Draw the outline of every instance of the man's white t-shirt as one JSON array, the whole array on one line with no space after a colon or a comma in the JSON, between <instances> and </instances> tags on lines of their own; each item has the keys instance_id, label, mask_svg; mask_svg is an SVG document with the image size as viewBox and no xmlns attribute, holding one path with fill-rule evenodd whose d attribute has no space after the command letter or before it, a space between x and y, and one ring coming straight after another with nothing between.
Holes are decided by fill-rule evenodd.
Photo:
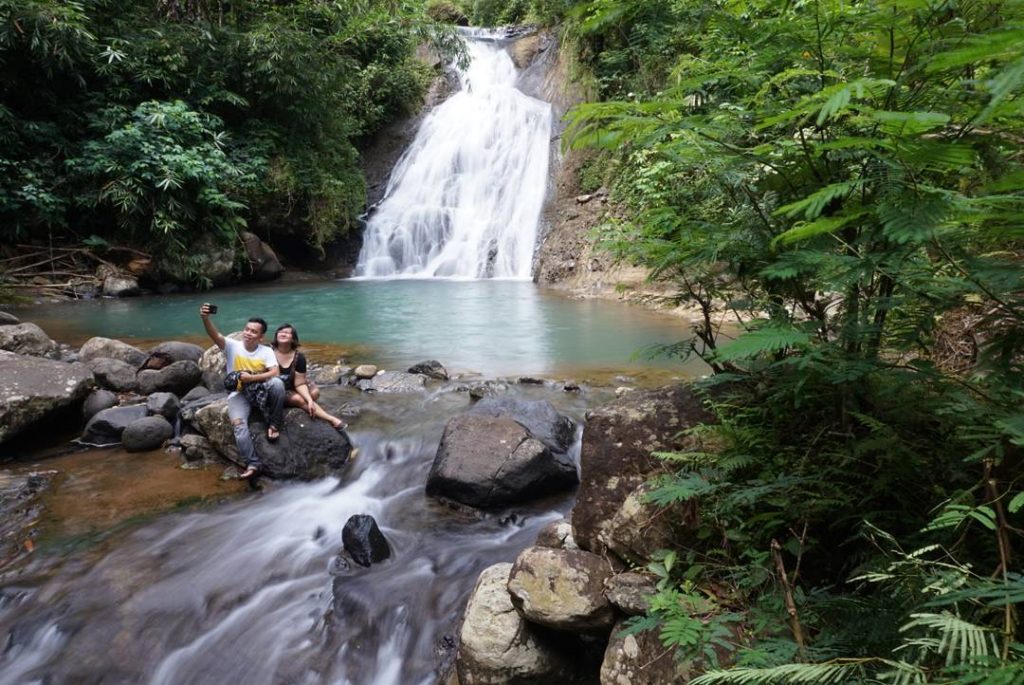
<instances>
[{"instance_id":1,"label":"man's white t-shirt","mask_svg":"<svg viewBox=\"0 0 1024 685\"><path fill-rule=\"evenodd\" d=\"M259 344L256 350L251 352L247 350L242 342L229 338L225 338L226 367L228 372L235 371L246 372L252 374L260 374L278 365L275 354L270 346Z\"/></svg>"}]
</instances>

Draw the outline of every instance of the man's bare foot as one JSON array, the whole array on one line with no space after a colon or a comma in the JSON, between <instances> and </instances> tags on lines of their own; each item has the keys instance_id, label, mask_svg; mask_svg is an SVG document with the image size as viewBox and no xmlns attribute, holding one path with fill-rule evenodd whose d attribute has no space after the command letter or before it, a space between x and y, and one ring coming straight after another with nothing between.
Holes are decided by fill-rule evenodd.
<instances>
[{"instance_id":1,"label":"man's bare foot","mask_svg":"<svg viewBox=\"0 0 1024 685\"><path fill-rule=\"evenodd\" d=\"M246 470L239 475L239 479L249 479L257 474L258 470L255 466L248 466Z\"/></svg>"},{"instance_id":2,"label":"man's bare foot","mask_svg":"<svg viewBox=\"0 0 1024 685\"><path fill-rule=\"evenodd\" d=\"M280 436L280 432L278 428L274 426L270 426L267 430L267 438L269 442L276 442Z\"/></svg>"}]
</instances>

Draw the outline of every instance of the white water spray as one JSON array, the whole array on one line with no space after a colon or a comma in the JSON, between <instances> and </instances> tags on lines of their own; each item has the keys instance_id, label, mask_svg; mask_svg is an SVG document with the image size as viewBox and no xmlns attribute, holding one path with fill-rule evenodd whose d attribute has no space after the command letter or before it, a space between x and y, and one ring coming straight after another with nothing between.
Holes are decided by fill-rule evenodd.
<instances>
[{"instance_id":1,"label":"white water spray","mask_svg":"<svg viewBox=\"0 0 1024 685\"><path fill-rule=\"evenodd\" d=\"M470 39L467 44L472 64L459 76L463 89L432 111L425 119L414 140L391 175L383 202L368 222L355 276L369 278L530 278L533 253L546 188L552 115L550 104L528 96L515 88L516 68L502 46Z\"/></svg>"}]
</instances>

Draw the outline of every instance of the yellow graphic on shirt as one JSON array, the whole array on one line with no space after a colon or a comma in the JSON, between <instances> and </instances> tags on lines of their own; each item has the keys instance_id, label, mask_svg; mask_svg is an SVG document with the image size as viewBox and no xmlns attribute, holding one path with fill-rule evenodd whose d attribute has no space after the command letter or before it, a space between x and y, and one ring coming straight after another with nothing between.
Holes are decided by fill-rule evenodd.
<instances>
[{"instance_id":1,"label":"yellow graphic on shirt","mask_svg":"<svg viewBox=\"0 0 1024 685\"><path fill-rule=\"evenodd\" d=\"M234 371L242 371L254 374L260 374L267 370L265 362L261 359L248 357L241 355L235 355L234 360Z\"/></svg>"}]
</instances>

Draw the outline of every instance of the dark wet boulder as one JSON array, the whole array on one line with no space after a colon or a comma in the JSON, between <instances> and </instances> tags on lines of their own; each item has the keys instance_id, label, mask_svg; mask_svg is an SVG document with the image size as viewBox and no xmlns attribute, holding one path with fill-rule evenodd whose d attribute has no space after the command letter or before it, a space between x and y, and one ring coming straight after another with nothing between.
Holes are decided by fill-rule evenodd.
<instances>
[{"instance_id":1,"label":"dark wet boulder","mask_svg":"<svg viewBox=\"0 0 1024 685\"><path fill-rule=\"evenodd\" d=\"M70 413L74 417L85 398L94 386L93 373L82 363L69 364L39 357L0 351L0 417L0 444L19 434L40 428L54 419L66 420L65 414Z\"/></svg>"},{"instance_id":2,"label":"dark wet boulder","mask_svg":"<svg viewBox=\"0 0 1024 685\"><path fill-rule=\"evenodd\" d=\"M510 573L508 588L514 606L529 622L563 631L601 632L610 628L615 621L615 610L605 595L605 582L612 575L609 566L601 556L578 550L565 550L542 547L531 547L522 551L517 558Z\"/></svg>"},{"instance_id":3,"label":"dark wet boulder","mask_svg":"<svg viewBox=\"0 0 1024 685\"><path fill-rule=\"evenodd\" d=\"M39 357L52 358L59 356L59 349L57 343L50 339L40 327L33 323L21 323L17 324L0 326L0 350L11 352L17 354Z\"/></svg>"},{"instance_id":4,"label":"dark wet boulder","mask_svg":"<svg viewBox=\"0 0 1024 685\"><path fill-rule=\"evenodd\" d=\"M440 496L476 507L491 508L525 501L572 488L579 482L575 465L566 455L554 453L543 443L535 438L521 425L510 418L465 414L451 419L446 426L427 481L426 491L428 495Z\"/></svg>"},{"instance_id":5,"label":"dark wet boulder","mask_svg":"<svg viewBox=\"0 0 1024 685\"><path fill-rule=\"evenodd\" d=\"M145 417L147 410L144 404L129 406L113 407L100 411L89 420L78 442L85 444L100 446L120 443L122 435L127 427L137 420Z\"/></svg>"},{"instance_id":6,"label":"dark wet boulder","mask_svg":"<svg viewBox=\"0 0 1024 685\"><path fill-rule=\"evenodd\" d=\"M229 394L223 391L214 393L207 390L206 394L194 399L186 400L192 393L192 390L181 399L179 410L179 415L182 420L195 423L196 413L204 407L220 402L224 405L224 413L226 417L226 400ZM197 386L198 389L203 386Z\"/></svg>"},{"instance_id":7,"label":"dark wet boulder","mask_svg":"<svg viewBox=\"0 0 1024 685\"><path fill-rule=\"evenodd\" d=\"M545 400L521 400L510 397L483 397L467 412L472 415L495 416L505 416L511 418L525 427L533 437L537 438L552 450L558 452L567 452L572 446L574 441L576 426L573 420L558 413L551 403Z\"/></svg>"},{"instance_id":8,"label":"dark wet boulder","mask_svg":"<svg viewBox=\"0 0 1024 685\"><path fill-rule=\"evenodd\" d=\"M263 281L276 279L285 271L273 249L256 235L250 232L243 232L241 236L249 266L248 272L254 280Z\"/></svg>"},{"instance_id":9,"label":"dark wet boulder","mask_svg":"<svg viewBox=\"0 0 1024 685\"><path fill-rule=\"evenodd\" d=\"M146 359L148 355L137 348L118 340L101 337L93 337L82 346L79 352L79 360L85 362L93 359L102 358L118 359L138 369Z\"/></svg>"},{"instance_id":10,"label":"dark wet boulder","mask_svg":"<svg viewBox=\"0 0 1024 685\"><path fill-rule=\"evenodd\" d=\"M173 393L158 392L150 395L147 399L146 407L149 414L161 416L172 423L176 420L180 407L180 403L178 399Z\"/></svg>"},{"instance_id":11,"label":"dark wet boulder","mask_svg":"<svg viewBox=\"0 0 1024 685\"><path fill-rule=\"evenodd\" d=\"M186 360L198 363L203 353L203 348L197 345L190 343L175 341L167 341L159 344L150 349L149 355L160 354L168 354L172 361L181 361Z\"/></svg>"},{"instance_id":12,"label":"dark wet boulder","mask_svg":"<svg viewBox=\"0 0 1024 685\"><path fill-rule=\"evenodd\" d=\"M685 433L688 427L712 420L712 416L704 409L700 400L688 387L680 385L652 391L637 391L629 393L588 413L581 448L581 483L572 515L574 537L578 545L585 550L602 553L607 549L605 539L615 516L629 495L652 476L667 469L666 464L652 455L658 451L699 451L702 447L697 436Z\"/></svg>"},{"instance_id":13,"label":"dark wet boulder","mask_svg":"<svg viewBox=\"0 0 1024 685\"><path fill-rule=\"evenodd\" d=\"M334 429L324 421L311 419L305 411L297 409L287 409L285 413L284 425L278 440L272 443L266 437L266 424L261 421L251 421L250 428L265 475L273 478L286 479L313 480L331 475L338 475L347 463L352 447L347 435Z\"/></svg>"},{"instance_id":14,"label":"dark wet boulder","mask_svg":"<svg viewBox=\"0 0 1024 685\"><path fill-rule=\"evenodd\" d=\"M117 392L130 392L136 390L138 386L135 367L125 362L110 358L93 358L84 363L92 370L98 386Z\"/></svg>"},{"instance_id":15,"label":"dark wet boulder","mask_svg":"<svg viewBox=\"0 0 1024 685\"><path fill-rule=\"evenodd\" d=\"M211 391L203 385L198 385L183 396L182 396L180 400L183 405L210 395Z\"/></svg>"},{"instance_id":16,"label":"dark wet boulder","mask_svg":"<svg viewBox=\"0 0 1024 685\"><path fill-rule=\"evenodd\" d=\"M4 311L0 311L0 326L15 325L21 323L19 319L14 315Z\"/></svg>"},{"instance_id":17,"label":"dark wet boulder","mask_svg":"<svg viewBox=\"0 0 1024 685\"><path fill-rule=\"evenodd\" d=\"M429 360L418 363L407 370L409 373L421 375L438 380L448 380L449 376L448 372L439 361L433 360Z\"/></svg>"},{"instance_id":18,"label":"dark wet boulder","mask_svg":"<svg viewBox=\"0 0 1024 685\"><path fill-rule=\"evenodd\" d=\"M173 362L173 363L159 370L141 370L137 375L140 393L147 395L160 391L170 392L180 396L184 395L202 382L202 373L199 367L195 362L187 360Z\"/></svg>"},{"instance_id":19,"label":"dark wet boulder","mask_svg":"<svg viewBox=\"0 0 1024 685\"><path fill-rule=\"evenodd\" d=\"M105 409L116 406L119 400L117 395L112 391L104 389L97 389L90 393L84 402L82 411L83 418L86 422L96 414Z\"/></svg>"},{"instance_id":20,"label":"dark wet boulder","mask_svg":"<svg viewBox=\"0 0 1024 685\"><path fill-rule=\"evenodd\" d=\"M173 436L173 429L170 423L162 416L147 416L136 420L129 424L122 433L121 439L124 449L129 452L136 452L153 450L158 448L167 440Z\"/></svg>"},{"instance_id":21,"label":"dark wet boulder","mask_svg":"<svg viewBox=\"0 0 1024 685\"><path fill-rule=\"evenodd\" d=\"M391 549L385 537L372 516L362 514L350 517L345 524L342 533L342 539L345 552L358 564L365 567L386 560L391 556Z\"/></svg>"}]
</instances>

